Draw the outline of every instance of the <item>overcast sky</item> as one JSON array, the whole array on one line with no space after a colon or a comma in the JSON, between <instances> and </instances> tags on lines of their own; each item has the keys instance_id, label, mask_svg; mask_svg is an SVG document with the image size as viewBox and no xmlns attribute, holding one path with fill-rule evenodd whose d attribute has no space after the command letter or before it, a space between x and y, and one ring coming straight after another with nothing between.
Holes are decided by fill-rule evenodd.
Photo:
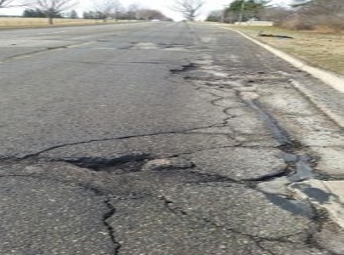
<instances>
[{"instance_id":1,"label":"overcast sky","mask_svg":"<svg viewBox=\"0 0 344 255\"><path fill-rule=\"evenodd\" d=\"M174 4L175 0L143 0L139 1L131 0L123 0L127 3L137 3L143 6L144 6L155 9L161 10L165 15L174 19L182 19L181 15L175 12L170 10L170 9ZM203 16L205 17L210 11L215 10L223 9L223 8L226 4L227 6L234 0L205 0L206 4L205 5L202 9L201 11ZM290 0L273 0L272 2L276 4L286 4L290 2Z\"/></svg>"},{"instance_id":2,"label":"overcast sky","mask_svg":"<svg viewBox=\"0 0 344 255\"><path fill-rule=\"evenodd\" d=\"M120 0L125 7L133 3L135 3L143 7L148 8L156 9L162 11L165 15L174 19L177 20L183 19L181 15L175 12L170 9L174 4L174 0ZM215 10L222 9L226 5L228 5L233 1L229 0L206 0L206 5L201 9L203 19L210 11ZM100 2L103 0L78 0L79 5L75 8L81 13L83 11L92 10L93 6L94 6L94 2ZM23 10L19 9L14 9L0 9L0 14L10 14L21 15ZM273 0L272 2L276 4L287 5L291 0Z\"/></svg>"}]
</instances>

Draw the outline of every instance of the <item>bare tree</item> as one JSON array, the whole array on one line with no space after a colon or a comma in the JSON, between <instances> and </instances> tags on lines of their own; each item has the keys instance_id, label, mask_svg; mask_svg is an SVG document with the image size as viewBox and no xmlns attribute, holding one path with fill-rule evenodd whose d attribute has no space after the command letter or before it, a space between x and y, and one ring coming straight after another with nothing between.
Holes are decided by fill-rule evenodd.
<instances>
[{"instance_id":1,"label":"bare tree","mask_svg":"<svg viewBox=\"0 0 344 255\"><path fill-rule=\"evenodd\" d=\"M213 10L215 11L211 11L208 15L206 19L206 21L217 22L224 22L224 11L222 10Z\"/></svg>"},{"instance_id":2,"label":"bare tree","mask_svg":"<svg viewBox=\"0 0 344 255\"><path fill-rule=\"evenodd\" d=\"M201 8L205 3L203 0L176 0L175 3L175 4L171 9L182 14L184 18L185 18L188 20L193 21L196 17L200 15L199 11Z\"/></svg>"},{"instance_id":3,"label":"bare tree","mask_svg":"<svg viewBox=\"0 0 344 255\"><path fill-rule=\"evenodd\" d=\"M28 5L28 1L12 0L0 0L0 8L7 8L16 7L20 7Z\"/></svg>"},{"instance_id":4,"label":"bare tree","mask_svg":"<svg viewBox=\"0 0 344 255\"><path fill-rule=\"evenodd\" d=\"M0 0L0 8L4 8L11 7L13 6L14 0Z\"/></svg>"},{"instance_id":5,"label":"bare tree","mask_svg":"<svg viewBox=\"0 0 344 255\"><path fill-rule=\"evenodd\" d=\"M127 12L128 19L138 19L138 12L140 8L141 7L137 4L132 4L130 5L129 6Z\"/></svg>"},{"instance_id":6,"label":"bare tree","mask_svg":"<svg viewBox=\"0 0 344 255\"><path fill-rule=\"evenodd\" d=\"M160 20L166 20L168 19L163 13L158 10L152 9L141 9L137 11L137 19L144 20L151 20L155 19Z\"/></svg>"},{"instance_id":7,"label":"bare tree","mask_svg":"<svg viewBox=\"0 0 344 255\"><path fill-rule=\"evenodd\" d=\"M266 8L262 11L261 16L261 18L262 20L273 21L276 26L280 26L281 25L286 21L292 18L293 17L293 13L290 9L278 6L274 6L272 7Z\"/></svg>"},{"instance_id":8,"label":"bare tree","mask_svg":"<svg viewBox=\"0 0 344 255\"><path fill-rule=\"evenodd\" d=\"M294 27L300 29L313 29L319 26L323 26L332 28L340 30L344 28L343 20L344 20L344 0L295 0L293 5L295 14L293 18L294 20Z\"/></svg>"},{"instance_id":9,"label":"bare tree","mask_svg":"<svg viewBox=\"0 0 344 255\"><path fill-rule=\"evenodd\" d=\"M115 18L116 19L117 14L122 7L120 1L118 0L104 0L100 1L98 0L95 5L95 8L96 12L100 15L104 22L111 16Z\"/></svg>"},{"instance_id":10,"label":"bare tree","mask_svg":"<svg viewBox=\"0 0 344 255\"><path fill-rule=\"evenodd\" d=\"M52 25L53 23L53 19L61 15L61 13L76 6L78 4L73 0L36 0L31 3L31 5L45 13L46 17L48 17L49 24Z\"/></svg>"}]
</instances>

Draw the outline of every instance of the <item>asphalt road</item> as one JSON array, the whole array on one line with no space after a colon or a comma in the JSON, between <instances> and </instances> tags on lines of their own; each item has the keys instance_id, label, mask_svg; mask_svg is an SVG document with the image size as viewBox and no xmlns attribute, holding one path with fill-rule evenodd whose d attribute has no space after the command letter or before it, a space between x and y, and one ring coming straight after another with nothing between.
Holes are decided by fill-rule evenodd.
<instances>
[{"instance_id":1,"label":"asphalt road","mask_svg":"<svg viewBox=\"0 0 344 255\"><path fill-rule=\"evenodd\" d=\"M300 183L299 189L326 203L330 196L302 184L302 180L314 178L342 178L340 157L344 146L343 129L331 120L309 97L321 101L340 114L344 97L323 84L294 68L235 33L206 24L152 22L144 23L95 26L0 31L0 159L0 255L52 255L68 254L97 255L104 254L157 255L228 254L239 255L315 255L344 254L342 232L328 217L306 200L297 200L288 188L290 184ZM313 92L307 96L292 85L295 80Z\"/></svg>"}]
</instances>

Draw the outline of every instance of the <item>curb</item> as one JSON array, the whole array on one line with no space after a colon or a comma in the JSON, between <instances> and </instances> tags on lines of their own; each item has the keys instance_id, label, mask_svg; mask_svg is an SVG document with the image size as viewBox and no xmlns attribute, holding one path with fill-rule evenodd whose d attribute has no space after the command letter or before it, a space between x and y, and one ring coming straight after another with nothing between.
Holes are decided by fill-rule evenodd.
<instances>
[{"instance_id":1,"label":"curb","mask_svg":"<svg viewBox=\"0 0 344 255\"><path fill-rule=\"evenodd\" d=\"M305 201L307 201L316 206L317 208L326 210L330 219L343 229L344 229L344 212L343 208L344 196L344 181L325 181L312 179L298 183L291 184L288 188L295 198Z\"/></svg>"},{"instance_id":2,"label":"curb","mask_svg":"<svg viewBox=\"0 0 344 255\"><path fill-rule=\"evenodd\" d=\"M344 77L322 69L310 66L300 60L293 57L286 53L276 49L251 37L247 35L242 32L229 28L223 27L218 28L229 30L237 33L241 35L247 39L262 47L277 56L301 70L306 72L315 78L322 81L327 85L344 94ZM335 113L330 109L325 104L313 97L301 83L293 79L289 80L293 86L298 90L320 110L326 114L331 120L339 126L344 128L344 118L341 116Z\"/></svg>"},{"instance_id":3,"label":"curb","mask_svg":"<svg viewBox=\"0 0 344 255\"><path fill-rule=\"evenodd\" d=\"M322 102L318 100L316 100L306 88L299 82L293 79L291 79L290 82L299 92L303 94L303 96L307 98L310 102L312 102L314 106L324 113L336 124L342 128L344 128L344 117L334 113L333 111Z\"/></svg>"},{"instance_id":4,"label":"curb","mask_svg":"<svg viewBox=\"0 0 344 255\"><path fill-rule=\"evenodd\" d=\"M322 81L333 88L342 93L344 93L344 77L322 69L314 67L308 65L302 61L293 57L286 53L276 49L249 36L241 32L234 29L223 27L219 27L219 28L228 30L233 31L241 35L251 41L267 50L286 61L294 66L299 69L308 73L314 77Z\"/></svg>"},{"instance_id":5,"label":"curb","mask_svg":"<svg viewBox=\"0 0 344 255\"><path fill-rule=\"evenodd\" d=\"M328 214L329 218L344 230L344 180L330 180L326 181L324 180L310 179L305 181L290 184L287 188L293 197L302 201L306 201L320 209L325 210ZM270 46L255 39L239 31L230 28L221 27L220 28L236 32L251 41L265 49L301 70L322 81L327 85L344 94L344 77L335 74L325 70L307 65L306 63ZM291 78L290 83L297 89L339 126L344 127L344 118L333 113L322 103L317 102L299 82Z\"/></svg>"}]
</instances>

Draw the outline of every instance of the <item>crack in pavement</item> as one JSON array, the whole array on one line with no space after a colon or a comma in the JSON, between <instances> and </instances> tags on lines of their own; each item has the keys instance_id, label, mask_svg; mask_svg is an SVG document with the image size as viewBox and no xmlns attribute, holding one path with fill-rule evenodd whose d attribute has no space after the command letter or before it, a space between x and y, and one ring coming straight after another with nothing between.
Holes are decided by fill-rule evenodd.
<instances>
[{"instance_id":1,"label":"crack in pavement","mask_svg":"<svg viewBox=\"0 0 344 255\"><path fill-rule=\"evenodd\" d=\"M204 129L215 127L219 125L222 125L222 123L216 123L218 124L214 124L207 126L195 128L186 129L182 130L164 132L150 133L138 135L131 135L127 136L115 137L97 139L93 139L85 141L74 142L70 143L66 143L49 147L49 148L44 149L37 152L28 154L20 157L12 157L14 156L9 157L1 156L0 154L0 160L21 159L28 159L36 157L40 155L41 154L48 152L52 150L70 146L85 144L96 142L101 142L117 140L123 140L132 138L147 137L160 135L177 134L188 134L188 132Z\"/></svg>"},{"instance_id":2,"label":"crack in pavement","mask_svg":"<svg viewBox=\"0 0 344 255\"><path fill-rule=\"evenodd\" d=\"M104 203L109 210L108 212L103 215L103 223L106 228L107 228L108 232L109 235L112 242L115 246L113 255L118 255L120 254L121 244L116 240L115 233L114 229L108 221L111 217L115 215L116 211L115 207L111 204L111 199L112 198L108 197L104 200Z\"/></svg>"},{"instance_id":3,"label":"crack in pavement","mask_svg":"<svg viewBox=\"0 0 344 255\"><path fill-rule=\"evenodd\" d=\"M280 144L277 148L278 148L284 152L294 154L296 155L298 159L295 163L301 162L307 167L314 169L307 163L309 162L300 160L302 157L294 152L300 150L303 148L302 144L294 139L292 139L290 134L280 126L278 122L268 113L259 105L258 99L246 99L241 95L242 91L234 89L235 93L234 94L236 98L237 98L246 105L258 113L258 115L271 133L275 140ZM225 93L230 91L229 90L219 89L213 86L209 86L207 83L203 85L203 81L204 80L200 79L202 85L201 86L195 82L190 83L201 91L201 92L209 94L217 98L212 100L211 99L210 103L215 106L222 108L223 113L230 116L223 121L223 125L227 125L229 120L233 118L233 115L228 112L233 108L231 107L225 107L216 103L220 101L226 99L230 99L232 98L225 95L222 96L220 95L205 89L210 87L214 90L218 90ZM171 74L178 74L190 72L197 70L201 70L201 65L197 65L193 63L186 64L188 65L184 65L179 69L175 69L171 70ZM274 177L281 177L293 173L289 169L276 175L272 175L272 179L268 177L270 176L262 177L262 181L266 177L266 181L272 180ZM234 136L229 134L229 137L237 141L235 133ZM189 76L183 76L185 80Z\"/></svg>"},{"instance_id":4,"label":"crack in pavement","mask_svg":"<svg viewBox=\"0 0 344 255\"><path fill-rule=\"evenodd\" d=\"M67 251L77 254L79 249L83 255L89 252L96 254L95 250L99 249L99 254L112 254L117 255L120 245L116 240L113 234L113 230L107 220L114 215L115 210L109 202L111 196L96 187L92 187L69 182L43 176L26 176L15 174L5 176L11 179L2 181L5 185L1 187L1 191L2 216L6 216L6 212L10 214L9 210L17 203L22 207L23 211L18 211L18 216L14 215L13 221L24 223L23 230L9 229L8 226L18 226L18 223L4 223L4 236L0 239L5 242L7 241L8 248L4 242L0 246L0 250L8 254L39 254L52 251L55 255L57 250L62 254L72 254ZM41 216L30 223L31 219L36 215L29 215L35 211ZM63 243L58 249L58 244L64 239L71 247ZM23 186L6 184L8 182L15 184L23 183ZM12 202L3 204L8 198L13 200ZM46 184L50 190L43 189ZM23 237L23 233L30 234ZM9 251L8 246L14 249ZM12 193L14 196L7 196ZM37 245L41 246L36 250ZM34 241L35 245L31 245ZM22 201L23 205L19 202ZM76 231L72 228L75 227Z\"/></svg>"},{"instance_id":5,"label":"crack in pavement","mask_svg":"<svg viewBox=\"0 0 344 255\"><path fill-rule=\"evenodd\" d=\"M272 118L269 114L262 110L262 108L258 105L257 101L251 100L244 100L250 107L258 112L264 122L267 126L267 127L272 133L272 134L275 138L280 144L281 148L287 147L296 148L295 144L296 144L290 137L290 136L285 130L281 128L276 120Z\"/></svg>"},{"instance_id":6,"label":"crack in pavement","mask_svg":"<svg viewBox=\"0 0 344 255\"><path fill-rule=\"evenodd\" d=\"M284 236L277 238L268 238L259 236L251 235L247 233L242 232L235 229L221 226L209 219L204 217L200 218L201 217L191 215L185 211L180 207L171 207L171 206L174 202L168 199L164 196L159 196L158 199L160 199L164 204L167 210L178 216L179 215L186 216L189 218L204 221L202 222L208 223L219 229L224 229L229 232L243 236L254 242L258 247L265 251L269 252L271 254L275 254L264 247L263 247L261 243L265 241L276 242L280 243L295 244L295 242L293 242L287 239L296 236L302 233L296 233L289 235ZM308 239L312 239L310 238L313 237L312 233L307 234L309 235ZM318 248L313 242L311 247ZM319 247L322 249L324 248Z\"/></svg>"},{"instance_id":7,"label":"crack in pavement","mask_svg":"<svg viewBox=\"0 0 344 255\"><path fill-rule=\"evenodd\" d=\"M246 181L267 182L283 177L289 178L289 184L302 181L309 178L314 178L317 162L316 158L307 154L306 155L300 154L305 148L300 142L292 138L290 134L280 126L277 120L272 117L259 103L258 99L250 99L244 98L241 90L236 90L235 96L238 98L256 112L259 116L276 141L280 144L277 148L286 153L294 156L294 160L285 159L287 166L285 170L273 175L269 175ZM224 113L230 116L224 123L226 125L231 118L233 118L229 111L233 108L231 107L226 108L218 102L220 102L225 99L230 99L230 97L222 96L205 89L210 84L203 81L209 79L195 78L193 76L185 75L182 77L186 80L190 80L190 82L198 91L209 94L217 99L210 100L210 104L220 107ZM171 74L179 74L187 72L198 71L200 66L191 63L176 70L171 70ZM321 228L323 219L319 216L317 208L315 208L313 204L308 201L301 201L309 205L315 215L313 219L317 224L319 229ZM330 252L319 245L318 245L314 239L314 235L310 234L307 243L312 247ZM221 79L212 77L214 81L210 86L212 89L221 91L226 93L228 90L224 91L223 88L218 88L217 83L221 84ZM174 209L169 206L173 202L163 198L166 207L174 213L178 213ZM275 254L258 243L257 244L261 248L273 255ZM188 214L179 207L178 212L184 215ZM256 237L250 236L252 238L256 241ZM257 190L264 193L262 190L258 189ZM324 218L328 221L328 216ZM235 134L232 136L235 140Z\"/></svg>"},{"instance_id":8,"label":"crack in pavement","mask_svg":"<svg viewBox=\"0 0 344 255\"><path fill-rule=\"evenodd\" d=\"M42 54L56 51L66 49L80 45L80 43L73 43L75 44L70 44L66 45L49 47L39 50L33 51L28 53L18 54L8 57L6 57L2 59L0 59L0 63L2 62L6 62L18 59L20 58L29 57Z\"/></svg>"},{"instance_id":9,"label":"crack in pavement","mask_svg":"<svg viewBox=\"0 0 344 255\"><path fill-rule=\"evenodd\" d=\"M226 182L238 184L257 191L261 193L266 194L257 187L257 183L266 182L277 179L281 177L286 177L290 178L290 182L297 182L309 177L299 173L306 168L308 174L313 175L315 162L313 157L300 154L305 148L302 144L292 138L290 134L280 126L277 120L262 107L257 99L245 99L239 90L233 89L235 97L239 99L258 114L272 134L276 141L280 144L277 148L282 151L291 155L294 159L286 158L287 167L276 173L272 174L268 174L260 177L244 179L240 181L218 174L207 174L199 172L195 169L190 167L183 170L186 172L205 177L203 181L196 181L195 183L220 182ZM207 126L177 131L152 133L148 134L98 139L61 144L15 159L24 162L52 150L69 146L85 144L96 142L112 141L169 134L190 134L187 132L194 132L194 134L213 134L211 133L202 133L201 130L217 127L225 127L230 126L229 121L236 117L229 112L234 107L225 107L219 102L225 99L232 99L228 96L223 96L204 89L210 87L215 90L225 93L230 91L222 88L214 88L217 82L221 83L221 78L217 78L214 84L198 86L196 82L203 79L196 80L191 76L185 76L184 79L190 80L195 89L202 93L206 93L217 98L209 101L210 104L221 108L223 112L228 116L219 123ZM130 162L142 162L158 158L148 153L142 153L140 154L126 154L115 157L77 157L52 159L52 161L62 161L88 170L99 171L107 167L115 167ZM107 195L103 201L108 210L103 214L102 221L114 246L114 255L120 254L121 243L116 240L115 230L109 221L116 213L116 207L111 203L112 195ZM245 237L254 242L258 247L272 255L276 254L263 246L262 242L267 241L292 244L296 243L287 239L303 233L294 233L294 234L277 238L269 238L247 234L233 228L225 228L225 230ZM223 146L197 150L187 153L180 153L172 155L168 159L216 149L235 148L239 147L246 148L261 148L264 146L244 146L245 141L239 141L237 137L240 133L234 130L233 133L223 133L236 142L235 145ZM163 196L158 198L163 201L166 208L176 215L184 215L210 224L217 228L223 228L219 224L208 218L190 214L182 208L171 206L174 202ZM315 242L314 233L321 229L323 222L327 217L321 215L318 210L309 203L312 209L313 219L318 229L309 234L307 229L308 239L302 243L318 249L324 249ZM197 71L202 65L192 63L183 66L179 69L172 69L171 73L177 75L187 72ZM92 191L97 195L105 196L107 192L94 185L77 184ZM0 178L9 177L27 177L43 179L43 176L34 176L15 174L0 175ZM138 196L123 198L124 199L137 199ZM142 64L151 64L152 62L142 62ZM276 148L272 146L265 146L265 148ZM137 171L142 171L142 167L138 167ZM75 179L69 182L75 183ZM110 189L107 194L111 194ZM209 77L210 80L215 77ZM161 64L156 62L153 64Z\"/></svg>"}]
</instances>

